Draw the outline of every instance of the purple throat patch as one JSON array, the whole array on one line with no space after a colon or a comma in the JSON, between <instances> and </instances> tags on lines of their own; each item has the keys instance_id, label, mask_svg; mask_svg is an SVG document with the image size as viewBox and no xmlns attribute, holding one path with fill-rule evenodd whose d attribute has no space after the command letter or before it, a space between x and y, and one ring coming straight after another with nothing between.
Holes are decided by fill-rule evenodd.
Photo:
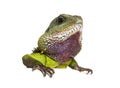
<instances>
[{"instance_id":1,"label":"purple throat patch","mask_svg":"<svg viewBox=\"0 0 120 88\"><path fill-rule=\"evenodd\" d=\"M71 58L75 58L73 57L76 56L80 50L81 48L81 42L79 41L80 35L81 37L80 32L78 32L72 35L67 39L62 42L57 42L53 45L49 47L46 51L47 55L57 61L61 63L67 61Z\"/></svg>"}]
</instances>

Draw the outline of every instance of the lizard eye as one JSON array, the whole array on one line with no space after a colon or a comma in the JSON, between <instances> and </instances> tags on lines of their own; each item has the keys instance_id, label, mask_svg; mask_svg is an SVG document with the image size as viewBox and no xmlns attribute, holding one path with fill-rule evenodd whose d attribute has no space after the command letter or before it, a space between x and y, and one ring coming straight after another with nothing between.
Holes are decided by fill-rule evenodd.
<instances>
[{"instance_id":1,"label":"lizard eye","mask_svg":"<svg viewBox=\"0 0 120 88\"><path fill-rule=\"evenodd\" d=\"M66 19L62 16L59 16L57 20L57 24L60 24L64 22L65 20Z\"/></svg>"}]
</instances>

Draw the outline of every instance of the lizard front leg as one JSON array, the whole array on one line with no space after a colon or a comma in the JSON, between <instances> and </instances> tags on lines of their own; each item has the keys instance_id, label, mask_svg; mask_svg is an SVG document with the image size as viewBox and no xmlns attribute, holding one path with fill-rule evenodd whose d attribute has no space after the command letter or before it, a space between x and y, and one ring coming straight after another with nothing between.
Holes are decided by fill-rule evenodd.
<instances>
[{"instance_id":1,"label":"lizard front leg","mask_svg":"<svg viewBox=\"0 0 120 88\"><path fill-rule=\"evenodd\" d=\"M75 70L77 70L81 72L83 71L87 71L87 74L90 73L92 74L93 73L92 69L82 67L78 65L74 58L73 58L70 64L69 63L69 67Z\"/></svg>"},{"instance_id":2,"label":"lizard front leg","mask_svg":"<svg viewBox=\"0 0 120 88\"><path fill-rule=\"evenodd\" d=\"M40 70L45 78L46 74L47 75L50 77L52 77L55 72L54 71L51 67L48 67L42 64L45 64L43 60L45 60L45 55L44 55L37 53L33 53L31 54L27 54L22 57L23 63L23 64L29 68L32 68L32 71L36 70Z\"/></svg>"},{"instance_id":3,"label":"lizard front leg","mask_svg":"<svg viewBox=\"0 0 120 88\"><path fill-rule=\"evenodd\" d=\"M44 77L46 76L46 73L49 77L53 77L51 76L55 73L54 70L48 67L46 67L43 65L34 65L32 69L32 71L36 70L36 69L41 71Z\"/></svg>"}]
</instances>

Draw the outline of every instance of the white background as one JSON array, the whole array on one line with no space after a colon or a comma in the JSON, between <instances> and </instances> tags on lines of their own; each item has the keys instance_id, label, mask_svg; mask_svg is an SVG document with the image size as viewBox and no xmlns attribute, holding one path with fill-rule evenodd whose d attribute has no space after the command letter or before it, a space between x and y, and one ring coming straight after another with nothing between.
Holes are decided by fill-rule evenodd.
<instances>
[{"instance_id":1,"label":"white background","mask_svg":"<svg viewBox=\"0 0 120 88\"><path fill-rule=\"evenodd\" d=\"M66 88L120 88L120 60L119 62L120 56L120 5L119 0L40 0L0 0L0 88ZM37 46L37 41L40 36L47 28L52 19L62 13L74 15L81 15L84 21L83 34L83 46L82 50L76 57L76 59L81 66L86 67L92 68L94 72L92 75L86 75L84 72L82 73L73 70L69 68L65 69L55 69L55 73L52 79L47 76L44 78L41 73L42 72L36 71L32 72L31 69L27 69L22 63L22 56L28 53L30 53L33 48Z\"/></svg>"}]
</instances>

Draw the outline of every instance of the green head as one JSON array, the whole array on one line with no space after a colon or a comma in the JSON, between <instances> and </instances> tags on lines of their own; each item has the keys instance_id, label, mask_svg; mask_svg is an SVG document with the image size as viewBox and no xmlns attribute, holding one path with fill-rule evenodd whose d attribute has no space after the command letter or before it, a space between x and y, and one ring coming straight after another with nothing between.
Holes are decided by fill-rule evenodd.
<instances>
[{"instance_id":1,"label":"green head","mask_svg":"<svg viewBox=\"0 0 120 88\"><path fill-rule=\"evenodd\" d=\"M39 39L38 43L38 47L41 49L47 48L47 46L55 43L56 42L64 41L65 40L71 36L72 35L79 31L82 32L83 21L81 17L80 16L76 16L75 14L75 16L64 14L62 14L60 15L54 19L53 20L50 24L46 31L45 32Z\"/></svg>"},{"instance_id":2,"label":"green head","mask_svg":"<svg viewBox=\"0 0 120 88\"><path fill-rule=\"evenodd\" d=\"M51 34L60 32L72 30L70 29L73 28L75 25L80 24L82 25L83 24L82 19L80 16L73 16L65 14L62 14L60 15L53 20L50 24L47 30L46 29L46 33L51 33Z\"/></svg>"}]
</instances>

